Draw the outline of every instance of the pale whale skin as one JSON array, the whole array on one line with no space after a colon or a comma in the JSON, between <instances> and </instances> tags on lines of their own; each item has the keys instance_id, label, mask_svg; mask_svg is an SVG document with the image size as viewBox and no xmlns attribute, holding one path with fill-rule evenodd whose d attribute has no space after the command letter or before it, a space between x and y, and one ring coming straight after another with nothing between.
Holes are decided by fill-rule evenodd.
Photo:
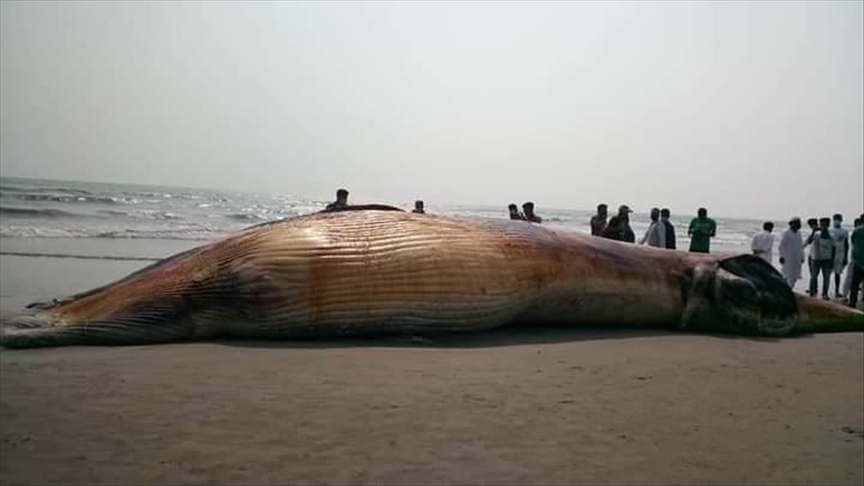
<instances>
[{"instance_id":1,"label":"pale whale skin","mask_svg":"<svg viewBox=\"0 0 864 486\"><path fill-rule=\"evenodd\" d=\"M792 293L774 267L751 255L718 257L651 248L567 232L553 231L532 223L504 220L472 220L408 213L381 206L329 213L318 213L251 227L228 237L166 259L108 285L51 303L37 304L3 322L0 344L7 347L109 344L150 344L225 337L276 339L400 333L423 334L490 329L514 323L536 324L631 326L778 336L799 332L864 330L864 313Z\"/></svg>"}]
</instances>

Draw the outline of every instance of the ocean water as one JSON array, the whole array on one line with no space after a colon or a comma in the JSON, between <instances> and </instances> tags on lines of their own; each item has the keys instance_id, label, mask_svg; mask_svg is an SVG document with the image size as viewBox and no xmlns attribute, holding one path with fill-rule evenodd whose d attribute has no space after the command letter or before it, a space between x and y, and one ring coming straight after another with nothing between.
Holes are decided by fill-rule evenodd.
<instances>
[{"instance_id":1,"label":"ocean water","mask_svg":"<svg viewBox=\"0 0 864 486\"><path fill-rule=\"evenodd\" d=\"M298 195L121 184L76 182L2 177L0 181L0 238L17 240L16 249L29 239L79 239L83 243L90 240L96 248L99 240L180 240L189 243L211 241L251 225L314 212L323 209L328 202ZM762 228L762 220L715 218L719 232L712 242L712 251L748 252L751 237ZM594 210L548 208L538 205L536 212L544 218L544 226L573 232L590 233L589 222ZM508 218L506 200L499 206L470 206L426 201L427 212L437 214L489 218ZM686 230L692 215L676 215L671 218L676 227L678 247L686 249L689 243ZM648 213L633 213L630 223L639 239L649 225ZM379 201L410 210L414 202ZM775 222L777 228L784 229L785 223Z\"/></svg>"}]
</instances>

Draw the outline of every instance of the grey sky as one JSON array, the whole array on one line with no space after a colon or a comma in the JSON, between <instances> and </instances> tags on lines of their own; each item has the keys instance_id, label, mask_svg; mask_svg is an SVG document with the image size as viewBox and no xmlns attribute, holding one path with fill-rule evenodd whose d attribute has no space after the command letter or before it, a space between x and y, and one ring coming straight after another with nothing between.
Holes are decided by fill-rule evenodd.
<instances>
[{"instance_id":1,"label":"grey sky","mask_svg":"<svg viewBox=\"0 0 864 486\"><path fill-rule=\"evenodd\" d=\"M349 188L355 201L462 203L506 204L531 199L542 207L591 209L599 202L628 203L642 213L652 206L667 206L682 215L703 204L715 215L782 218L845 212L849 220L864 207L864 2L524 2L394 2L366 3L344 2L1 2L0 7L0 175L262 190L330 198L338 185Z\"/></svg>"}]
</instances>

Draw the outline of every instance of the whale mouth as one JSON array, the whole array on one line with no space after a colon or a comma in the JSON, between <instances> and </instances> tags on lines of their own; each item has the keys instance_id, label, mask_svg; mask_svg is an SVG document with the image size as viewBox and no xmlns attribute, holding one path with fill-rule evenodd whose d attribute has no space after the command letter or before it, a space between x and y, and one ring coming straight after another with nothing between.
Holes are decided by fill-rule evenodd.
<instances>
[{"instance_id":1,"label":"whale mouth","mask_svg":"<svg viewBox=\"0 0 864 486\"><path fill-rule=\"evenodd\" d=\"M789 334L796 325L798 306L794 293L775 268L760 258L753 255L741 255L720 260L711 265L703 264L694 269L688 300L682 317L681 328L717 332L749 335L780 336Z\"/></svg>"}]
</instances>

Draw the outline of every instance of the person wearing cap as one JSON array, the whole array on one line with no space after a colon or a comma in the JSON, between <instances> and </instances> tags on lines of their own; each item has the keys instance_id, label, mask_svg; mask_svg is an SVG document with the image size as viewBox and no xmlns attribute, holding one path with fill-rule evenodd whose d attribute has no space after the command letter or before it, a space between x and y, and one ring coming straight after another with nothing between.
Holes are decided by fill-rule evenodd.
<instances>
[{"instance_id":1,"label":"person wearing cap","mask_svg":"<svg viewBox=\"0 0 864 486\"><path fill-rule=\"evenodd\" d=\"M347 202L349 193L346 189L342 188L337 190L336 197L336 201L329 204L325 207L324 211L336 211L344 209L348 206Z\"/></svg>"},{"instance_id":2,"label":"person wearing cap","mask_svg":"<svg viewBox=\"0 0 864 486\"><path fill-rule=\"evenodd\" d=\"M529 201L523 204L523 210L525 219L531 222L538 223L542 223L542 218L534 213L534 203Z\"/></svg>"},{"instance_id":3,"label":"person wearing cap","mask_svg":"<svg viewBox=\"0 0 864 486\"><path fill-rule=\"evenodd\" d=\"M601 236L607 225L608 212L608 208L606 204L599 204L597 207L597 214L591 217L590 223L591 233L592 236Z\"/></svg>"},{"instance_id":4,"label":"person wearing cap","mask_svg":"<svg viewBox=\"0 0 864 486\"><path fill-rule=\"evenodd\" d=\"M689 252L710 253L710 239L716 235L716 222L712 219L707 217L707 211L704 207L698 209L696 218L692 219L688 230L688 234L691 238Z\"/></svg>"},{"instance_id":5,"label":"person wearing cap","mask_svg":"<svg viewBox=\"0 0 864 486\"><path fill-rule=\"evenodd\" d=\"M425 214L424 206L424 202L422 200L419 200L415 201L415 206L411 213L424 214Z\"/></svg>"},{"instance_id":6,"label":"person wearing cap","mask_svg":"<svg viewBox=\"0 0 864 486\"><path fill-rule=\"evenodd\" d=\"M603 232L602 236L609 239L628 242L635 243L635 235L629 224L629 214L633 212L626 204L619 206L618 214L610 219L609 223Z\"/></svg>"},{"instance_id":7,"label":"person wearing cap","mask_svg":"<svg viewBox=\"0 0 864 486\"><path fill-rule=\"evenodd\" d=\"M789 228L783 234L778 247L779 259L783 276L789 286L794 289L796 281L801 278L801 268L804 262L804 253L802 237L799 232L801 228L801 220L797 217L793 217L789 222Z\"/></svg>"}]
</instances>

